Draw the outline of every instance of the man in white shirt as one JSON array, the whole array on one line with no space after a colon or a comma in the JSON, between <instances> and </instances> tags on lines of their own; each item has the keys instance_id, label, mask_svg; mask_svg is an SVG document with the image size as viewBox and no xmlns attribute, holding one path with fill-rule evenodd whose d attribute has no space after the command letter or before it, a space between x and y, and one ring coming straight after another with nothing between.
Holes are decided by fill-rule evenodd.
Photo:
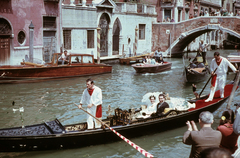
<instances>
[{"instance_id":1,"label":"man in white shirt","mask_svg":"<svg viewBox=\"0 0 240 158\"><path fill-rule=\"evenodd\" d=\"M87 79L86 82L87 87L83 92L79 107L79 109L81 108L83 104L87 104L87 111L94 116L101 120L102 118L102 90L98 87L94 85L94 81L90 79ZM101 127L101 123L92 117L93 116L87 115L87 121L88 129L93 129L95 124L95 128L99 128Z\"/></svg>"},{"instance_id":2,"label":"man in white shirt","mask_svg":"<svg viewBox=\"0 0 240 158\"><path fill-rule=\"evenodd\" d=\"M161 47L159 47L158 50L156 50L154 55L156 62L161 63L165 62L163 60L163 52L161 51Z\"/></svg>"},{"instance_id":3,"label":"man in white shirt","mask_svg":"<svg viewBox=\"0 0 240 158\"><path fill-rule=\"evenodd\" d=\"M58 60L58 61L62 62L62 65L64 65L64 62L67 61L67 50L65 50L61 55Z\"/></svg>"},{"instance_id":4,"label":"man in white shirt","mask_svg":"<svg viewBox=\"0 0 240 158\"><path fill-rule=\"evenodd\" d=\"M199 51L202 53L203 63L206 64L206 55L208 44L203 42L205 41L203 40L201 40L199 44Z\"/></svg>"},{"instance_id":5,"label":"man in white shirt","mask_svg":"<svg viewBox=\"0 0 240 158\"><path fill-rule=\"evenodd\" d=\"M232 70L234 72L238 72L234 66L225 58L221 56L220 56L219 52L215 52L214 55L214 59L212 60L210 68L212 73L210 74L214 77L212 77L211 88L210 94L208 99L204 101L207 102L212 101L217 86L219 87L220 91L220 97L223 98L224 98L224 89L226 80L226 76L228 69L228 65ZM214 73L214 71L217 67L217 69Z\"/></svg>"}]
</instances>

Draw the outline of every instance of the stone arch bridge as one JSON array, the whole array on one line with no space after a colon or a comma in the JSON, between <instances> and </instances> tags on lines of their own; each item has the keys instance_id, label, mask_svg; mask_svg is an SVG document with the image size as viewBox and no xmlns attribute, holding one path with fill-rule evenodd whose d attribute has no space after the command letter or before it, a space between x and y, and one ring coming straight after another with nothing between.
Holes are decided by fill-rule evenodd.
<instances>
[{"instance_id":1,"label":"stone arch bridge","mask_svg":"<svg viewBox=\"0 0 240 158\"><path fill-rule=\"evenodd\" d=\"M224 17L210 16L208 17L199 17L181 22L173 23L161 23L153 24L152 28L153 32L152 39L152 49L153 51L157 49L159 47L161 47L163 52L164 50L167 55L171 55L173 57L181 56L183 51L187 45L196 38L201 35L207 32L209 32L215 30L220 30L224 32L226 32L238 38L240 38L240 17ZM171 30L169 34L166 33L167 30Z\"/></svg>"}]
</instances>

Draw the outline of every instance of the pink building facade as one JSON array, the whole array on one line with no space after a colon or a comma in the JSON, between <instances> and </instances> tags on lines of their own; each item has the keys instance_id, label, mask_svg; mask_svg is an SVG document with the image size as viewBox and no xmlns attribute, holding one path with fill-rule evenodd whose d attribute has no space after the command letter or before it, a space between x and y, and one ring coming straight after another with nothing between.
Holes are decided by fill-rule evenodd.
<instances>
[{"instance_id":1,"label":"pink building facade","mask_svg":"<svg viewBox=\"0 0 240 158\"><path fill-rule=\"evenodd\" d=\"M11 0L1 0L0 3L0 65L19 65L23 59L28 59L29 55L29 25L32 23L34 27L33 56L34 60L43 60L48 61L50 58L52 53L60 52L61 43L60 18L60 13L61 5L59 4L59 0L23 0L19 1Z\"/></svg>"}]
</instances>

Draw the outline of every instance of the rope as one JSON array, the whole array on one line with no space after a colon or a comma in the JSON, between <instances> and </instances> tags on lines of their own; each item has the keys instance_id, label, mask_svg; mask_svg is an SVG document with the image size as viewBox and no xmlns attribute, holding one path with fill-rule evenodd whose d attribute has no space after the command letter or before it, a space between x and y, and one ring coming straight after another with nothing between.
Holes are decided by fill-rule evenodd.
<instances>
[{"instance_id":1,"label":"rope","mask_svg":"<svg viewBox=\"0 0 240 158\"><path fill-rule=\"evenodd\" d=\"M130 145L137 150L146 157L151 158L155 157L154 156L146 151L146 150L143 149L134 143L130 141L130 140L123 136L119 133L113 129L108 125L101 121L101 120L94 116L90 113L85 110L81 107L80 109L82 110L97 120L103 124L101 125L105 125L112 131L122 139ZM74 104L79 107L75 102Z\"/></svg>"}]
</instances>

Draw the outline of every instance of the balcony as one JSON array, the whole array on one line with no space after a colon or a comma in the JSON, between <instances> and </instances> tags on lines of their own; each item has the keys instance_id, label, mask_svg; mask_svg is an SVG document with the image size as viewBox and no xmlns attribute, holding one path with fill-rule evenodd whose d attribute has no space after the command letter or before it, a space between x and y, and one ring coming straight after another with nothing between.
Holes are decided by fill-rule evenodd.
<instances>
[{"instance_id":1,"label":"balcony","mask_svg":"<svg viewBox=\"0 0 240 158\"><path fill-rule=\"evenodd\" d=\"M155 6L151 5L142 4L136 3L129 3L119 2L114 3L116 4L115 12L121 12L134 13L149 14L156 15L155 8Z\"/></svg>"},{"instance_id":2,"label":"balcony","mask_svg":"<svg viewBox=\"0 0 240 158\"><path fill-rule=\"evenodd\" d=\"M171 3L173 1L171 0L161 0L162 3Z\"/></svg>"}]
</instances>

